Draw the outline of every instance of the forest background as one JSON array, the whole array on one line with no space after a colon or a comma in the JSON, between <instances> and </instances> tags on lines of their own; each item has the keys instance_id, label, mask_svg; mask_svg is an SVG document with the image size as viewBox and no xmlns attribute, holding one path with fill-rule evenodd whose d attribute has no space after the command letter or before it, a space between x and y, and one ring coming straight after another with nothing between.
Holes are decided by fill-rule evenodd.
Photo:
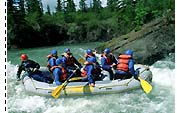
<instances>
[{"instance_id":1,"label":"forest background","mask_svg":"<svg viewBox=\"0 0 177 113\"><path fill-rule=\"evenodd\" d=\"M107 5L103 8L100 0L95 0L91 1L89 5L86 4L86 0L79 0L79 8L77 8L73 0L57 0L56 11L51 13L49 5L47 5L47 10L48 11L44 12L43 7L41 0L7 0L7 34L8 38L7 41L8 45L8 49L13 48L24 48L55 45L64 44L82 43L89 42L107 41L120 36L128 33L133 30L136 31L140 30L141 26L157 18L167 17L174 13L175 7L175 0L107 0Z\"/></svg>"}]
</instances>

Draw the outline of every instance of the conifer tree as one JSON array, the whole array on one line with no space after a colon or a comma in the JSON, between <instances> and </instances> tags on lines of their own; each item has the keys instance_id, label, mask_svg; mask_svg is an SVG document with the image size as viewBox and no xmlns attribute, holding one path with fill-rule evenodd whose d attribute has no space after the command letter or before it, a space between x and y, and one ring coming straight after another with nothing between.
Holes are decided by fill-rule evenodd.
<instances>
[{"instance_id":1,"label":"conifer tree","mask_svg":"<svg viewBox=\"0 0 177 113\"><path fill-rule=\"evenodd\" d=\"M117 6L118 1L116 0L107 0L107 6L111 11L115 11Z\"/></svg>"},{"instance_id":2,"label":"conifer tree","mask_svg":"<svg viewBox=\"0 0 177 113\"><path fill-rule=\"evenodd\" d=\"M57 3L56 12L61 12L62 10L62 5L61 0L57 0Z\"/></svg>"},{"instance_id":3,"label":"conifer tree","mask_svg":"<svg viewBox=\"0 0 177 113\"><path fill-rule=\"evenodd\" d=\"M101 7L102 9L101 2L100 0L93 0L93 8L92 6L93 11L98 12L100 12Z\"/></svg>"},{"instance_id":4,"label":"conifer tree","mask_svg":"<svg viewBox=\"0 0 177 113\"><path fill-rule=\"evenodd\" d=\"M86 6L87 8L85 1L87 0L80 0L79 5L80 9L82 12L86 12Z\"/></svg>"},{"instance_id":5,"label":"conifer tree","mask_svg":"<svg viewBox=\"0 0 177 113\"><path fill-rule=\"evenodd\" d=\"M47 10L46 14L52 15L51 14L50 7L51 6L47 5Z\"/></svg>"},{"instance_id":6,"label":"conifer tree","mask_svg":"<svg viewBox=\"0 0 177 113\"><path fill-rule=\"evenodd\" d=\"M27 11L28 13L32 13L36 12L41 15L43 14L43 7L41 1L42 0L37 1L39 0L26 0L27 7Z\"/></svg>"},{"instance_id":7,"label":"conifer tree","mask_svg":"<svg viewBox=\"0 0 177 113\"><path fill-rule=\"evenodd\" d=\"M75 5L73 0L67 0L67 4L66 9L67 12L75 12L76 10Z\"/></svg>"}]
</instances>

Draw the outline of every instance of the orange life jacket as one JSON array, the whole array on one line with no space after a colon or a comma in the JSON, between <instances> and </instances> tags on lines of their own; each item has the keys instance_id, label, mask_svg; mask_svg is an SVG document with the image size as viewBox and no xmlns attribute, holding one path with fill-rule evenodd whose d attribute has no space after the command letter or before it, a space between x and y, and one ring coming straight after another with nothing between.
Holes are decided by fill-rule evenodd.
<instances>
[{"instance_id":1,"label":"orange life jacket","mask_svg":"<svg viewBox=\"0 0 177 113\"><path fill-rule=\"evenodd\" d=\"M119 58L117 66L117 70L119 70L127 72L129 71L128 64L129 59L133 58L129 55L120 55Z\"/></svg>"},{"instance_id":2,"label":"orange life jacket","mask_svg":"<svg viewBox=\"0 0 177 113\"><path fill-rule=\"evenodd\" d=\"M112 65L113 63L113 58L112 60L113 57L111 53L110 52L110 57L108 57L104 54L103 54L100 56L105 58L108 65Z\"/></svg>"},{"instance_id":3,"label":"orange life jacket","mask_svg":"<svg viewBox=\"0 0 177 113\"><path fill-rule=\"evenodd\" d=\"M67 79L68 75L67 71L64 67L60 66L54 66L52 67L54 71L54 68L61 68L62 72L62 76L61 74L60 79L62 81L65 81Z\"/></svg>"}]
</instances>

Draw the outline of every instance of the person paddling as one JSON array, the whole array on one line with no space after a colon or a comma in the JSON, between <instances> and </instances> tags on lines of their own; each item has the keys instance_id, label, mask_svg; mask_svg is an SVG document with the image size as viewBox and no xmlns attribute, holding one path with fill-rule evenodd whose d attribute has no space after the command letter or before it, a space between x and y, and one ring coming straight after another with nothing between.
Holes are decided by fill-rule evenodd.
<instances>
[{"instance_id":1,"label":"person paddling","mask_svg":"<svg viewBox=\"0 0 177 113\"><path fill-rule=\"evenodd\" d=\"M123 54L119 55L118 60L117 69L116 67L115 74L115 79L127 79L132 77L133 76L136 78L138 74L138 71L135 71L134 67L133 52L132 50L128 50L124 53L126 54Z\"/></svg>"},{"instance_id":2,"label":"person paddling","mask_svg":"<svg viewBox=\"0 0 177 113\"><path fill-rule=\"evenodd\" d=\"M34 79L38 81L50 83L54 81L53 80L50 76L45 75L44 76L40 70L39 72L40 65L36 62L27 58L29 57L25 54L21 54L20 58L22 62L21 63L21 64L18 69L16 77L17 77L17 81L20 81L21 80L20 76L22 71L25 71L26 72L26 76L27 76Z\"/></svg>"},{"instance_id":3,"label":"person paddling","mask_svg":"<svg viewBox=\"0 0 177 113\"><path fill-rule=\"evenodd\" d=\"M95 57L96 59L96 56L94 52L90 49L87 49L85 54L84 55L86 61L88 58ZM97 60L95 64L97 65L97 67L101 68L99 63L98 64Z\"/></svg>"},{"instance_id":4,"label":"person paddling","mask_svg":"<svg viewBox=\"0 0 177 113\"><path fill-rule=\"evenodd\" d=\"M96 57L96 56L91 49L87 49L85 54L84 55L86 61L88 59L86 58L92 57Z\"/></svg>"},{"instance_id":5,"label":"person paddling","mask_svg":"<svg viewBox=\"0 0 177 113\"><path fill-rule=\"evenodd\" d=\"M110 74L110 80L113 80L114 76L114 74L112 70L113 66L115 66L117 63L117 61L113 54L111 53L109 48L106 48L101 56L101 61L102 69L108 71Z\"/></svg>"},{"instance_id":6,"label":"person paddling","mask_svg":"<svg viewBox=\"0 0 177 113\"><path fill-rule=\"evenodd\" d=\"M101 73L101 70L99 66L100 65L97 65L96 57L92 56L88 56L90 57L87 57L85 62L84 63L84 67L82 71L82 76L85 77L81 80L84 81L88 81L90 85L90 86L94 87L95 86L95 82L96 78L100 78L98 77ZM86 54L88 51L87 49Z\"/></svg>"},{"instance_id":7,"label":"person paddling","mask_svg":"<svg viewBox=\"0 0 177 113\"><path fill-rule=\"evenodd\" d=\"M78 61L73 55L71 52L72 51L68 48L67 47L64 51L64 53L62 53L62 60L64 68L65 68L71 73L69 74L73 73L74 70L76 70L76 72L75 76L80 76L81 74L80 70L82 67L82 66Z\"/></svg>"},{"instance_id":8,"label":"person paddling","mask_svg":"<svg viewBox=\"0 0 177 113\"><path fill-rule=\"evenodd\" d=\"M56 58L56 66L53 66L51 69L53 70L54 80L54 81L56 85L60 85L66 80L68 76L68 72L67 71L63 66L63 64L62 59L58 58L57 60Z\"/></svg>"},{"instance_id":9,"label":"person paddling","mask_svg":"<svg viewBox=\"0 0 177 113\"><path fill-rule=\"evenodd\" d=\"M56 59L58 58L57 51L56 50L52 50L51 53L52 54L47 55L47 66L49 71L52 72L54 70L50 69L54 66L56 66Z\"/></svg>"}]
</instances>

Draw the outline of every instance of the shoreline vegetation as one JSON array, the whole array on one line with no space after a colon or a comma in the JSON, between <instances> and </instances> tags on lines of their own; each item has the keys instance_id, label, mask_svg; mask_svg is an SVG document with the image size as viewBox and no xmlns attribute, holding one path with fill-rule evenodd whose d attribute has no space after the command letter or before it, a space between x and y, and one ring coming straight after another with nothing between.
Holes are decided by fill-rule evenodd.
<instances>
[{"instance_id":1,"label":"shoreline vegetation","mask_svg":"<svg viewBox=\"0 0 177 113\"><path fill-rule=\"evenodd\" d=\"M108 41L114 38L117 38L130 32L133 30L135 31L139 31L143 25L148 23L158 18L168 17L171 21L174 19L173 15L175 11L175 0L162 1L160 0L125 0L121 1L113 0L107 0L107 6L102 8L100 0L93 0L93 3L89 6L85 5L85 0L80 0L79 9L76 10L73 0L66 0L66 3L61 2L61 0L57 0L56 12L51 12L49 5L47 8L47 12L43 13L42 3L37 0L21 0L15 1L11 0L7 0L7 28L8 38L7 42L8 46L8 49L15 48L26 48L48 46L52 46L60 44L67 44L93 42L100 42Z\"/></svg>"}]
</instances>

